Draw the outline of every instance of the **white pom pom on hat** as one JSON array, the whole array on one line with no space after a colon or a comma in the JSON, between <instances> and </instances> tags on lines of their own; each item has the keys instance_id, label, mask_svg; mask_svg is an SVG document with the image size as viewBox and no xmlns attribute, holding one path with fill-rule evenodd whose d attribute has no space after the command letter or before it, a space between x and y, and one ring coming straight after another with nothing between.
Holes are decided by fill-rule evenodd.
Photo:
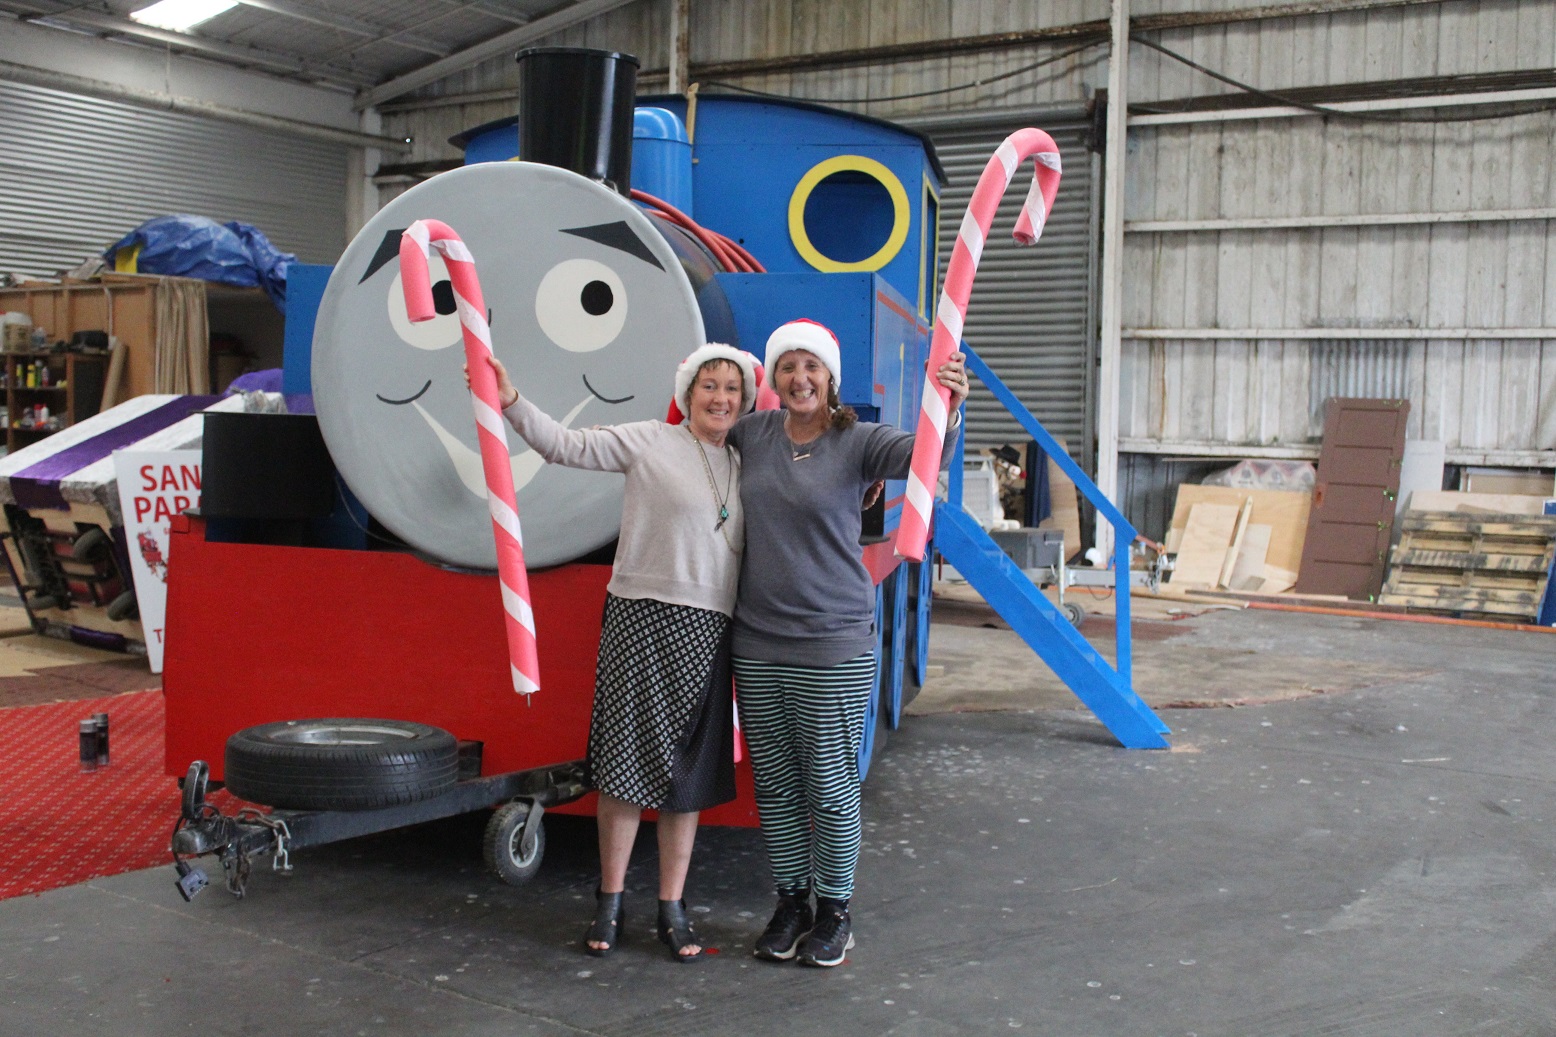
<instances>
[{"instance_id":1,"label":"white pom pom on hat","mask_svg":"<svg viewBox=\"0 0 1556 1037\"><path fill-rule=\"evenodd\" d=\"M803 318L787 322L776 329L767 340L765 359L765 371L767 384L776 388L774 377L777 362L787 351L802 350L812 353L826 366L831 375L834 389L841 393L841 360L838 340L832 331L818 322Z\"/></svg>"},{"instance_id":2,"label":"white pom pom on hat","mask_svg":"<svg viewBox=\"0 0 1556 1037\"><path fill-rule=\"evenodd\" d=\"M757 386L755 372L755 358L750 354L723 343L707 343L690 354L676 369L674 402L684 416L690 413L689 393L695 376L705 363L716 360L723 360L734 364L741 373L742 381L742 401L739 414L747 413L754 407L757 395Z\"/></svg>"}]
</instances>

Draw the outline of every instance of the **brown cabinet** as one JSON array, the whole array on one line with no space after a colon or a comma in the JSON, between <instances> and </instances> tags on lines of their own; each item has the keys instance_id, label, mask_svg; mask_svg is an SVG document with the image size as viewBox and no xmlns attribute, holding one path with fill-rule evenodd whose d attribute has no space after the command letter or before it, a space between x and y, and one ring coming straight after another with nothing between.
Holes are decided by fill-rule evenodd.
<instances>
[{"instance_id":1,"label":"brown cabinet","mask_svg":"<svg viewBox=\"0 0 1556 1037\"><path fill-rule=\"evenodd\" d=\"M123 343L126 355L115 398L119 401L157 391L155 378L158 322L157 294L159 282L183 280L148 275L108 274L90 281L28 282L16 287L0 289L0 310L28 313L35 327L45 329L48 342L68 341L79 331L100 330Z\"/></svg>"},{"instance_id":2,"label":"brown cabinet","mask_svg":"<svg viewBox=\"0 0 1556 1037\"><path fill-rule=\"evenodd\" d=\"M9 352L4 354L4 381L7 419L6 440L7 452L13 452L97 413L103 396L107 356L103 354L85 354L70 352Z\"/></svg>"}]
</instances>

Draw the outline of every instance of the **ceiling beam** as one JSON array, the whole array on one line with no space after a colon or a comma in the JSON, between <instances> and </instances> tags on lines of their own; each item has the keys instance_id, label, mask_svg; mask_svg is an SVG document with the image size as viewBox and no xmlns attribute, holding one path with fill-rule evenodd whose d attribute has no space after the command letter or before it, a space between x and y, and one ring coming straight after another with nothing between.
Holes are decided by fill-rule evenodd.
<instances>
[{"instance_id":1,"label":"ceiling beam","mask_svg":"<svg viewBox=\"0 0 1556 1037\"><path fill-rule=\"evenodd\" d=\"M359 148L370 148L397 154L408 152L411 146L403 139L359 132L240 109L199 99L140 89L96 79L0 60L0 79L93 96L166 111L174 111L219 119L272 131L324 140Z\"/></svg>"},{"instance_id":2,"label":"ceiling beam","mask_svg":"<svg viewBox=\"0 0 1556 1037\"><path fill-rule=\"evenodd\" d=\"M468 10L482 13L497 19L509 22L516 25L525 25L534 19L530 16L521 12L509 10L503 0L435 0L439 3L452 8L452 13L457 14Z\"/></svg>"},{"instance_id":3,"label":"ceiling beam","mask_svg":"<svg viewBox=\"0 0 1556 1037\"><path fill-rule=\"evenodd\" d=\"M283 0L238 0L242 5L366 38L371 43L388 43L442 57L450 53L451 47L410 32L366 22L347 16Z\"/></svg>"},{"instance_id":4,"label":"ceiling beam","mask_svg":"<svg viewBox=\"0 0 1556 1037\"><path fill-rule=\"evenodd\" d=\"M1005 50L1043 44L1091 40L1100 42L1109 38L1109 19L1095 20L983 35L921 40L853 49L792 54L700 64L690 70L693 79L825 70L862 65L924 60L952 55ZM1134 32L1165 31L1219 26L1252 21L1366 13L1397 8L1441 3L1445 0L1301 0L1249 8L1141 15L1130 20Z\"/></svg>"},{"instance_id":5,"label":"ceiling beam","mask_svg":"<svg viewBox=\"0 0 1556 1037\"><path fill-rule=\"evenodd\" d=\"M580 0L542 16L521 27L504 33L359 93L356 103L357 109L365 109L399 96L475 65L487 59L504 53L635 1L631 0Z\"/></svg>"},{"instance_id":6,"label":"ceiling beam","mask_svg":"<svg viewBox=\"0 0 1556 1037\"><path fill-rule=\"evenodd\" d=\"M31 12L17 12L20 19L39 25L48 25L51 20L70 26L85 26L110 34L154 42L183 51L206 55L236 64L278 72L305 79L311 78L358 87L371 83L371 74L336 66L314 65L298 57L246 46L226 43L199 36L147 26L128 18L121 18L86 9L66 7L40 7L35 5Z\"/></svg>"}]
</instances>

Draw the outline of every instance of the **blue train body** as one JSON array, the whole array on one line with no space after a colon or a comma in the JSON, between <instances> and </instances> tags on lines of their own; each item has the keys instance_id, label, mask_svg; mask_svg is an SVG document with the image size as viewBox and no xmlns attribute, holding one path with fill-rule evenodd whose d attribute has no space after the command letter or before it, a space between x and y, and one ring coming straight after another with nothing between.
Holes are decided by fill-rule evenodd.
<instances>
[{"instance_id":1,"label":"blue train body","mask_svg":"<svg viewBox=\"0 0 1556 1037\"><path fill-rule=\"evenodd\" d=\"M737 241L765 267L766 273L718 273L697 293L707 333L758 353L773 327L802 315L834 329L842 345L841 399L867 419L911 429L915 426L938 284L936 260L939 198L945 177L929 140L890 123L805 103L735 96L702 96L691 107L683 96L640 99L635 114L631 186L674 206L702 226ZM901 707L922 681L927 662L929 564L899 567L891 555L891 538L898 525L905 483L889 482L879 504L866 518L866 561L877 581L882 683L871 710L880 714L871 734L898 724ZM284 383L289 394L308 392L313 323L331 267L294 268ZM522 158L517 117L472 128L451 141L464 150L466 165ZM873 746L865 745L860 764L867 766Z\"/></svg>"}]
</instances>

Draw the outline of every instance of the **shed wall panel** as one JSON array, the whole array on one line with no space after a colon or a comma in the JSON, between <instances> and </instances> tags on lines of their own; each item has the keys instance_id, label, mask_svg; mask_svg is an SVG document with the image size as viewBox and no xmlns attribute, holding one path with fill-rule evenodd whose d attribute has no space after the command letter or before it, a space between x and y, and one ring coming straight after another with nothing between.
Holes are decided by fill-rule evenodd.
<instances>
[{"instance_id":1,"label":"shed wall panel","mask_svg":"<svg viewBox=\"0 0 1556 1037\"><path fill-rule=\"evenodd\" d=\"M1261 445L1311 444L1325 393L1401 393L1412 400L1411 432L1469 449L1546 450L1556 447L1556 380L1547 340L1390 339L1390 332L1433 328L1556 327L1556 220L1518 221L1128 234L1123 305L1126 329L1249 328L1247 340L1127 339L1122 358L1120 436L1135 440ZM1434 123L1298 118L1133 128L1129 143L1125 220L1208 220L1556 207L1556 117L1548 112L1509 119ZM1474 3L1422 3L1153 32L1149 38L1227 75L1267 90L1419 77L1550 69L1556 7L1547 0L1484 0ZM1107 0L884 1L871 5L733 0L693 7L691 54L694 65L1017 31L1108 18ZM1106 82L1106 44L1033 69L1071 44L1051 42L881 64L730 76L730 82L890 118L1076 105ZM664 64L663 4L635 4L545 42L612 47L640 54L646 68ZM1131 48L1131 102L1144 103L1236 91L1144 45ZM493 109L442 109L413 133L434 158L443 140ZM975 292L970 318L1003 335L1038 314L1018 304L982 301ZM511 56L428 90L513 85ZM1330 328L1376 333L1377 339L1283 340L1277 330ZM1134 0L1135 18L1186 10L1175 0ZM1189 6L1197 13L1248 8L1247 0L1204 0ZM941 211L951 222L960 214L949 192ZM1002 275L992 257L985 291Z\"/></svg>"},{"instance_id":2,"label":"shed wall panel","mask_svg":"<svg viewBox=\"0 0 1556 1037\"><path fill-rule=\"evenodd\" d=\"M347 147L194 116L9 82L0 82L0 168L7 186L0 194L0 269L41 276L76 266L149 218L186 212L223 222L238 220L258 226L276 247L309 262L332 262L345 246Z\"/></svg>"}]
</instances>

